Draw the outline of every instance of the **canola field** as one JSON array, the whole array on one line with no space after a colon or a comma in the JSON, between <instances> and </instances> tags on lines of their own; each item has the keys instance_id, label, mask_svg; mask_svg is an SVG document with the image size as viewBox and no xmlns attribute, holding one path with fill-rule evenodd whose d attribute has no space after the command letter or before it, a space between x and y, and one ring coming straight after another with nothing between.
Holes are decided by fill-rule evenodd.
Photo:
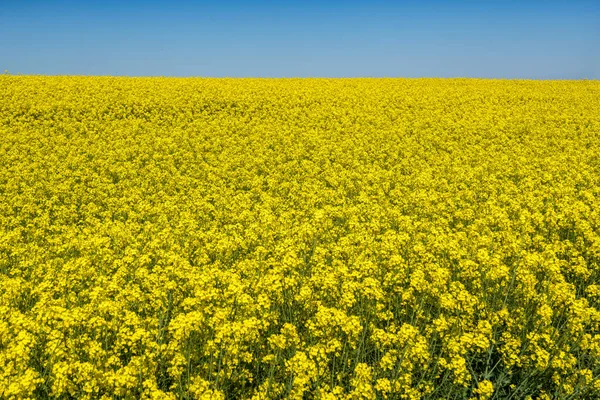
<instances>
[{"instance_id":1,"label":"canola field","mask_svg":"<svg viewBox=\"0 0 600 400\"><path fill-rule=\"evenodd\" d=\"M600 399L600 81L536 81L460 79L226 79L4 76L0 76L0 398L5 399L507 399Z\"/></svg>"}]
</instances>

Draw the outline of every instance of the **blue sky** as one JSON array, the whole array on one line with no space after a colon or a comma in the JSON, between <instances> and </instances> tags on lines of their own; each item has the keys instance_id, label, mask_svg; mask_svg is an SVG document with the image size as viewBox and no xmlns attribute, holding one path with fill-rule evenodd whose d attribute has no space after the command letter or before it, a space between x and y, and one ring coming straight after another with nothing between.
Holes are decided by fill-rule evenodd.
<instances>
[{"instance_id":1,"label":"blue sky","mask_svg":"<svg viewBox=\"0 0 600 400\"><path fill-rule=\"evenodd\" d=\"M72 75L289 77L323 76L332 77L374 76L399 77L469 77L559 79L600 79L600 1L513 1L476 0L468 1L313 1L186 1L182 2L140 1L54 1L0 0L0 70L23 74Z\"/></svg>"}]
</instances>

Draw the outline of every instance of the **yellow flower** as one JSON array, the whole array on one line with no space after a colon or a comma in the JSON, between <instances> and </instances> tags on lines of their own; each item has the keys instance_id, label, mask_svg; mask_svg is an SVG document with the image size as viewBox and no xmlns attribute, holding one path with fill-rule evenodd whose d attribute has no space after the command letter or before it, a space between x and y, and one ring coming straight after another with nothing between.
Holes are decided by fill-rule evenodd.
<instances>
[{"instance_id":1,"label":"yellow flower","mask_svg":"<svg viewBox=\"0 0 600 400\"><path fill-rule=\"evenodd\" d=\"M477 394L479 399L485 400L490 399L494 392L494 387L492 383L488 380L483 380L478 383L477 387L474 391L475 394Z\"/></svg>"},{"instance_id":2,"label":"yellow flower","mask_svg":"<svg viewBox=\"0 0 600 400\"><path fill-rule=\"evenodd\" d=\"M477 398L505 395L534 398L550 395L600 397L599 181L600 83L596 81L553 81L457 79L237 79L16 76L0 74L0 398L226 398L458 398L471 389Z\"/></svg>"}]
</instances>

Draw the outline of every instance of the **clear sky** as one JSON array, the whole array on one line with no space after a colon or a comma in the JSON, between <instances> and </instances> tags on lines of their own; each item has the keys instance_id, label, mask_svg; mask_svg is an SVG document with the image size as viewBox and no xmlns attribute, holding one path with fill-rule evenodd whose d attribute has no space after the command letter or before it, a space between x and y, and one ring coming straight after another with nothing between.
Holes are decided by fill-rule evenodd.
<instances>
[{"instance_id":1,"label":"clear sky","mask_svg":"<svg viewBox=\"0 0 600 400\"><path fill-rule=\"evenodd\" d=\"M360 76L419 77L470 77L560 79L600 79L600 0L590 1L473 0L469 1L314 1L183 1L56 1L0 0L0 69L15 74L165 76L347 77Z\"/></svg>"}]
</instances>

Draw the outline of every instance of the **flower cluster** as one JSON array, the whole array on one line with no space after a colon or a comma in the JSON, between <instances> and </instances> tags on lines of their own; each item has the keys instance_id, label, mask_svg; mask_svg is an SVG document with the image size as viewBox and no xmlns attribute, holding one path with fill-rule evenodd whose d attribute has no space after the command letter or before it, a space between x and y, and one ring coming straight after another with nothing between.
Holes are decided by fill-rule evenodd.
<instances>
[{"instance_id":1,"label":"flower cluster","mask_svg":"<svg viewBox=\"0 0 600 400\"><path fill-rule=\"evenodd\" d=\"M405 399L600 398L600 83L596 81L516 81L461 79L213 79L4 76L0 76L0 386L0 398L297 399Z\"/></svg>"}]
</instances>

